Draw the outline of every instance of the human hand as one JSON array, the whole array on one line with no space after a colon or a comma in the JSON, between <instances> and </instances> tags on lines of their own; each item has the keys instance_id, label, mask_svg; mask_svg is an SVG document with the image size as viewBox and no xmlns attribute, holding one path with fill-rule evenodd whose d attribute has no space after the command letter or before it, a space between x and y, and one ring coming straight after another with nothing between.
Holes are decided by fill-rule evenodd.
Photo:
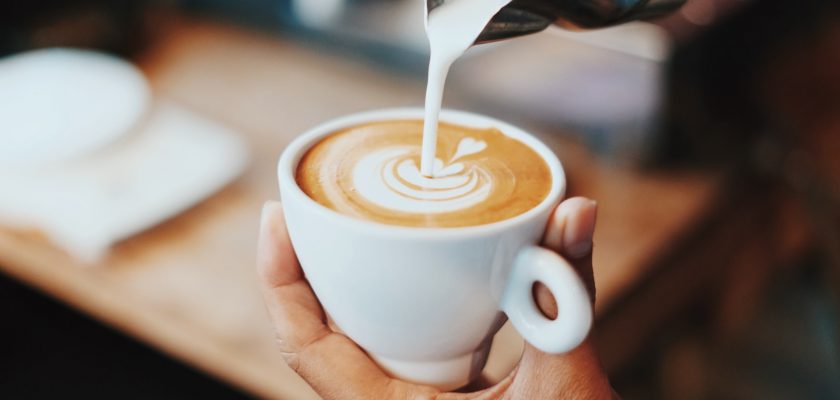
<instances>
[{"instance_id":1,"label":"human hand","mask_svg":"<svg viewBox=\"0 0 840 400\"><path fill-rule=\"evenodd\" d=\"M327 324L325 314L304 276L290 243L280 203L268 202L263 209L258 255L258 270L265 302L273 323L280 351L289 366L302 377L324 398L330 400L379 399L435 399L439 400L494 399L616 399L589 339L576 349L564 354L546 354L526 343L523 355L518 365L506 378L490 387L469 393L443 393L432 387L415 384L390 377L373 362L362 349L346 336L331 330ZM592 239L596 216L596 205L594 201L579 197L566 200L556 208L545 232L542 245L563 255L580 275L594 301L594 282L592 268ZM558 313L553 297L544 286L538 285L534 295L543 313L552 318Z\"/></svg>"}]
</instances>

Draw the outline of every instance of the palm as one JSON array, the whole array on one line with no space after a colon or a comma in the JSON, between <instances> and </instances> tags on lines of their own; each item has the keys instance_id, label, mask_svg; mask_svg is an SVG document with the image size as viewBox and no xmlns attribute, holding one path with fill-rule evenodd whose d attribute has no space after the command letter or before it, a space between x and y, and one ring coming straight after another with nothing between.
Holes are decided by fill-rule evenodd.
<instances>
[{"instance_id":1,"label":"palm","mask_svg":"<svg viewBox=\"0 0 840 400\"><path fill-rule=\"evenodd\" d=\"M431 387L414 384L389 377L349 338L329 328L325 314L304 276L290 243L279 203L268 203L264 211L258 258L258 265L265 302L274 325L279 348L289 366L301 376L325 399L487 399L510 398L558 398L562 395L568 398L606 398L598 394L609 393L609 386L589 345L585 344L565 356L546 355L527 345L519 366L503 380L488 388L468 393L442 393ZM567 257L578 270L594 297L591 261L591 237L594 221L595 203L578 198L568 200L557 209L545 234L543 245ZM564 381L576 382L594 379L591 391L570 397L563 385ZM556 312L556 306L547 290L537 290L537 300L544 312L549 315Z\"/></svg>"}]
</instances>

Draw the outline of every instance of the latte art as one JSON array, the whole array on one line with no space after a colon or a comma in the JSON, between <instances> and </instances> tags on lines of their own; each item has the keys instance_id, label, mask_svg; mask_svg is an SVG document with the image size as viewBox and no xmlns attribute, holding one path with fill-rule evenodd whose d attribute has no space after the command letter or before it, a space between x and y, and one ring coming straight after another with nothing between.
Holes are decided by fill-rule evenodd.
<instances>
[{"instance_id":1,"label":"latte art","mask_svg":"<svg viewBox=\"0 0 840 400\"><path fill-rule=\"evenodd\" d=\"M486 148L486 142L466 138L461 140L455 156L445 164L439 157L434 163L433 178L429 178L422 175L419 167L415 161L418 155L415 148L404 146L381 150L363 157L353 169L353 183L359 194L367 200L384 208L406 212L425 213L440 213L458 211L475 205L487 199L492 190L492 176L479 164L458 160L462 157L477 153Z\"/></svg>"},{"instance_id":2,"label":"latte art","mask_svg":"<svg viewBox=\"0 0 840 400\"><path fill-rule=\"evenodd\" d=\"M355 127L336 133L319 143L305 155L298 166L297 183L310 197L328 207L345 214L386 223L414 226L466 226L492 222L512 217L532 208L546 196L551 184L550 172L541 157L524 144L494 129L476 129L445 124L440 125L438 156L434 163L432 178L424 176L420 169L422 121L393 121Z\"/></svg>"}]
</instances>

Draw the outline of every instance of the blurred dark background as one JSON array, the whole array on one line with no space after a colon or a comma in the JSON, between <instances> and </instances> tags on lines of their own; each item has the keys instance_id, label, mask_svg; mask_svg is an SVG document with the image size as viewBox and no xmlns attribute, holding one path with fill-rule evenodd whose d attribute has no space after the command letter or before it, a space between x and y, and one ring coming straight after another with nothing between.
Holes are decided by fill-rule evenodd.
<instances>
[{"instance_id":1,"label":"blurred dark background","mask_svg":"<svg viewBox=\"0 0 840 400\"><path fill-rule=\"evenodd\" d=\"M645 170L700 169L720 171L727 175L732 209L719 218L755 214L765 228L746 234L761 238L753 251L761 262L734 269L732 282L693 302L646 342L642 354L612 371L616 389L627 399L840 399L840 212L840 2L833 0L729 0L691 0L686 12L657 22L668 38L668 51L656 63L662 72L656 107L645 116L645 132L635 145L642 149L630 157L614 155L612 126L601 126L597 119L574 126L590 149L608 162L626 162ZM156 27L167 15L182 14L221 21L292 38L320 50L339 53L385 71L423 79L425 52L411 40L369 31L387 28L364 24L367 13L389 1L351 0L335 11L305 16L289 0L192 0L176 1L12 0L0 5L0 56L29 49L54 46L92 47L130 58L161 37ZM0 317L6 322L0 332L0 398L238 398L246 395L162 355L4 276L0 281ZM792 213L808 239L793 259L774 257L790 228L783 218ZM698 232L693 239L699 243L710 240L711 233ZM556 124L555 115L546 111L542 124ZM724 262L704 253L696 255L707 262ZM499 114L514 113L511 109L497 109Z\"/></svg>"},{"instance_id":2,"label":"blurred dark background","mask_svg":"<svg viewBox=\"0 0 840 400\"><path fill-rule=\"evenodd\" d=\"M5 328L0 331L0 390L6 399L96 398L147 399L153 398L170 399L204 398L221 399L247 398L244 394L171 359L5 276L0 274L0 316L5 322Z\"/></svg>"}]
</instances>

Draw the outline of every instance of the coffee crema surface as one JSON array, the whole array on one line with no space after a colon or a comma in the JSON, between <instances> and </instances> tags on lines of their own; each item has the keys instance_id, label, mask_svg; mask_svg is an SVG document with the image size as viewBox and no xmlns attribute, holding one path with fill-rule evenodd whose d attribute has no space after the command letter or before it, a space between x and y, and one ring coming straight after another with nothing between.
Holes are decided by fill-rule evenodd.
<instances>
[{"instance_id":1,"label":"coffee crema surface","mask_svg":"<svg viewBox=\"0 0 840 400\"><path fill-rule=\"evenodd\" d=\"M417 227L461 227L487 224L512 218L535 207L548 195L552 185L551 171L540 155L528 146L494 128L473 128L444 123L439 124L437 153L433 178L423 176L420 171L423 120L400 120L369 123L337 131L319 142L306 152L296 167L296 180L300 188L315 201L342 214L387 224Z\"/></svg>"}]
</instances>

